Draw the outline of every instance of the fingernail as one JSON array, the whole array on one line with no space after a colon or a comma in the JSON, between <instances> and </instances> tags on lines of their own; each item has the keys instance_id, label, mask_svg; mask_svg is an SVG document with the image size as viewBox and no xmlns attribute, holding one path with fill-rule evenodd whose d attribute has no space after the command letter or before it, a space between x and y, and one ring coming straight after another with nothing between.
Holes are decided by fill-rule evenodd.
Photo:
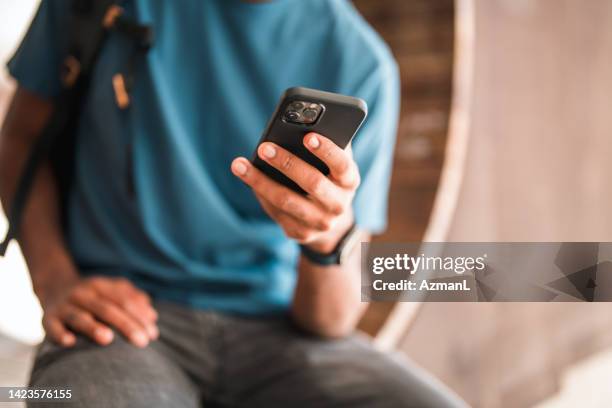
<instances>
[{"instance_id":1,"label":"fingernail","mask_svg":"<svg viewBox=\"0 0 612 408\"><path fill-rule=\"evenodd\" d=\"M98 339L103 342L108 342L112 341L113 337L113 333L111 330L102 328L97 328L94 333L94 336Z\"/></svg>"},{"instance_id":2,"label":"fingernail","mask_svg":"<svg viewBox=\"0 0 612 408\"><path fill-rule=\"evenodd\" d=\"M241 161L235 161L232 165L232 169L236 175L243 176L246 174L247 170L247 166Z\"/></svg>"},{"instance_id":3,"label":"fingernail","mask_svg":"<svg viewBox=\"0 0 612 408\"><path fill-rule=\"evenodd\" d=\"M313 135L314 136L311 136L308 142L309 147L313 148L314 149L318 148L320 146L320 142L318 138L317 137Z\"/></svg>"},{"instance_id":4,"label":"fingernail","mask_svg":"<svg viewBox=\"0 0 612 408\"><path fill-rule=\"evenodd\" d=\"M64 334L66 335L62 336L61 341L64 346L68 346L72 345L75 341L75 337L69 334Z\"/></svg>"},{"instance_id":5,"label":"fingernail","mask_svg":"<svg viewBox=\"0 0 612 408\"><path fill-rule=\"evenodd\" d=\"M159 331L157 327L155 326L148 326L147 329L148 334L151 339L157 339L159 335Z\"/></svg>"},{"instance_id":6,"label":"fingernail","mask_svg":"<svg viewBox=\"0 0 612 408\"><path fill-rule=\"evenodd\" d=\"M138 331L139 332L134 332L130 337L131 341L136 345L140 347L144 347L148 344L149 340L146 334L142 332Z\"/></svg>"},{"instance_id":7,"label":"fingernail","mask_svg":"<svg viewBox=\"0 0 612 408\"><path fill-rule=\"evenodd\" d=\"M271 159L275 157L276 155L276 149L270 145L265 145L263 149L263 155L269 159Z\"/></svg>"}]
</instances>

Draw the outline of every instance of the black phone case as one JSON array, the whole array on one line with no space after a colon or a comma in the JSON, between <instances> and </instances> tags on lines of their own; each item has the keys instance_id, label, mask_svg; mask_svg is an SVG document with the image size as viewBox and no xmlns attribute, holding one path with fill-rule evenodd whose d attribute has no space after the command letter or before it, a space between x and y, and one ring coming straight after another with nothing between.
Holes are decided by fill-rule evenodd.
<instances>
[{"instance_id":1,"label":"black phone case","mask_svg":"<svg viewBox=\"0 0 612 408\"><path fill-rule=\"evenodd\" d=\"M285 91L260 140L258 145L265 141L270 141L286 149L318 169L325 175L329 174L329 169L324 163L310 152L303 144L303 137L310 132L316 132L332 140L335 144L344 149L354 137L367 115L367 105L362 99L333 93L300 87L294 87ZM302 101L323 104L324 111L316 122L308 125L291 123L284 120L283 115L287 106L295 101ZM256 151L252 163L259 169L274 180L300 193L305 193L296 183L258 157Z\"/></svg>"}]
</instances>

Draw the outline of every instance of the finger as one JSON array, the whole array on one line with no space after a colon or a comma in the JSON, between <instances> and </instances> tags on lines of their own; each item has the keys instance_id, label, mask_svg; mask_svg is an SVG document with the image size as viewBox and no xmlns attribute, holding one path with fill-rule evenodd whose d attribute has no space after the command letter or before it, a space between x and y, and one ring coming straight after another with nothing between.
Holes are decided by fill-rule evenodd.
<instances>
[{"instance_id":1,"label":"finger","mask_svg":"<svg viewBox=\"0 0 612 408\"><path fill-rule=\"evenodd\" d=\"M331 226L333 220L326 212L313 202L286 187L279 184L272 180L260 171L244 158L236 158L232 164L232 170L234 174L253 189L256 195L264 198L281 212L287 213L312 228L323 230L328 230Z\"/></svg>"},{"instance_id":2,"label":"finger","mask_svg":"<svg viewBox=\"0 0 612 408\"><path fill-rule=\"evenodd\" d=\"M285 213L281 213L277 215L278 222L281 226L284 232L287 237L295 240L301 244L306 244L312 242L315 238L321 232L309 228L299 221L294 218L290 215Z\"/></svg>"},{"instance_id":3,"label":"finger","mask_svg":"<svg viewBox=\"0 0 612 408\"><path fill-rule=\"evenodd\" d=\"M258 200L262 206L264 210L274 221L278 222L278 216L281 212L278 208L274 206L266 199L262 196L256 193L255 194Z\"/></svg>"},{"instance_id":4,"label":"finger","mask_svg":"<svg viewBox=\"0 0 612 408\"><path fill-rule=\"evenodd\" d=\"M61 321L60 319L54 316L44 316L42 324L46 334L54 341L60 345L66 347L70 347L74 345L76 341L74 334L67 329Z\"/></svg>"},{"instance_id":5,"label":"finger","mask_svg":"<svg viewBox=\"0 0 612 408\"><path fill-rule=\"evenodd\" d=\"M91 313L99 320L115 328L125 336L130 342L139 347L144 347L148 345L150 339L145 326L140 322L132 317L124 310L115 305L112 301L100 296L92 290L88 292L84 291L75 291L71 299L73 303Z\"/></svg>"},{"instance_id":6,"label":"finger","mask_svg":"<svg viewBox=\"0 0 612 408\"><path fill-rule=\"evenodd\" d=\"M142 316L151 321L157 321L158 315L151 303L151 298L143 291L132 284L128 279L122 278L118 278L113 281L119 286L119 291L125 293L125 299L129 300L124 306L132 313ZM116 293L114 290L112 293Z\"/></svg>"},{"instance_id":7,"label":"finger","mask_svg":"<svg viewBox=\"0 0 612 408\"><path fill-rule=\"evenodd\" d=\"M144 304L145 305L151 305L151 299L146 293L133 285L128 279L121 277L116 278L100 277L95 277L90 279L91 284L97 290L99 289L109 293L119 291L123 294L129 293L132 301ZM153 308L151 308L151 316L157 318L157 314Z\"/></svg>"},{"instance_id":8,"label":"finger","mask_svg":"<svg viewBox=\"0 0 612 408\"><path fill-rule=\"evenodd\" d=\"M297 184L311 196L321 203L327 210L335 214L342 212L344 208L344 192L340 189L327 177L317 169L285 149L271 142L265 142L260 145L258 149L258 156L272 166L280 171Z\"/></svg>"},{"instance_id":9,"label":"finger","mask_svg":"<svg viewBox=\"0 0 612 408\"><path fill-rule=\"evenodd\" d=\"M314 229L309 227L304 223L288 214L281 212L264 198L260 196L258 196L263 208L270 216L273 219L280 225L288 237L296 240L301 243L305 243L309 242L322 231L318 229Z\"/></svg>"},{"instance_id":10,"label":"finger","mask_svg":"<svg viewBox=\"0 0 612 408\"><path fill-rule=\"evenodd\" d=\"M306 148L326 164L330 170L330 175L334 181L344 188L355 189L358 187L360 181L358 169L349 150L345 150L341 148L329 139L321 135L311 132L304 137L304 144Z\"/></svg>"},{"instance_id":11,"label":"finger","mask_svg":"<svg viewBox=\"0 0 612 408\"><path fill-rule=\"evenodd\" d=\"M106 345L112 342L114 335L110 328L94 319L91 313L85 311L75 306L67 305L62 308L59 314L59 317L66 326L92 339L101 345Z\"/></svg>"},{"instance_id":12,"label":"finger","mask_svg":"<svg viewBox=\"0 0 612 408\"><path fill-rule=\"evenodd\" d=\"M121 278L115 279L105 279L98 282L94 283L94 288L97 294L113 303L128 314L132 319L139 323L146 332L146 336L150 339L156 339L159 335L159 331L155 322L157 319L157 313L151 304L148 296L138 289L133 286L127 279ZM134 334L134 338L128 336L132 341L140 335Z\"/></svg>"}]
</instances>

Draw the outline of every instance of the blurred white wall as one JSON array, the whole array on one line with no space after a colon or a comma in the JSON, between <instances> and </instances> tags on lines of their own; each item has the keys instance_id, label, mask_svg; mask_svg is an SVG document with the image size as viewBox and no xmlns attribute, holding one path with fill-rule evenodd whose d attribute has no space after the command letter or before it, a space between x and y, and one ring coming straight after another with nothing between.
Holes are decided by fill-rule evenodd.
<instances>
[{"instance_id":1,"label":"blurred white wall","mask_svg":"<svg viewBox=\"0 0 612 408\"><path fill-rule=\"evenodd\" d=\"M605 0L474 0L475 14L474 58L469 119L467 126L468 139L463 181L447 241L612 241L612 227L610 177L612 173L612 71L612 1Z\"/></svg>"},{"instance_id":2,"label":"blurred white wall","mask_svg":"<svg viewBox=\"0 0 612 408\"><path fill-rule=\"evenodd\" d=\"M32 292L30 280L17 244L12 243L5 258L0 258L0 333L28 343L36 343L42 339L43 333L40 323L41 311L38 303ZM39 0L0 0L0 118L4 118L8 102L14 88L14 82L9 79L5 66L7 61L13 53L29 24ZM6 229L6 219L0 213L0 232L3 236Z\"/></svg>"}]
</instances>

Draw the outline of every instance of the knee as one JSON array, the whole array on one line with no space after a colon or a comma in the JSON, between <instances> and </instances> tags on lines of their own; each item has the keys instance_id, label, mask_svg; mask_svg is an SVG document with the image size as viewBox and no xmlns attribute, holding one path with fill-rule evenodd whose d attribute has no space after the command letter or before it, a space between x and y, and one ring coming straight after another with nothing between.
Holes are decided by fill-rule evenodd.
<instances>
[{"instance_id":1,"label":"knee","mask_svg":"<svg viewBox=\"0 0 612 408\"><path fill-rule=\"evenodd\" d=\"M401 356L392 356L380 354L378 358L373 358L372 364L379 367L374 368L373 384L374 388L379 389L385 400L385 406L431 408L468 408L467 404L460 399L453 391L432 375L411 363Z\"/></svg>"},{"instance_id":2,"label":"knee","mask_svg":"<svg viewBox=\"0 0 612 408\"><path fill-rule=\"evenodd\" d=\"M303 372L312 383L311 386L338 401L353 406L439 408L463 408L468 406L438 380L400 356L386 355L361 342L351 342L345 341L323 347L307 348L298 354L303 365Z\"/></svg>"},{"instance_id":3,"label":"knee","mask_svg":"<svg viewBox=\"0 0 612 408\"><path fill-rule=\"evenodd\" d=\"M107 406L120 407L143 407L164 405L163 401L169 402L177 395L170 395L172 379L167 377L167 370L160 370L161 361L155 350L150 346L145 349L139 349L118 338L108 346L99 346L80 338L75 347L63 348L45 342L39 352L31 376L30 383L31 387L44 388L71 389L72 398L67 406L72 407L76 406L93 407ZM58 408L63 404L49 403L49 407ZM32 406L45 407L46 405L40 404Z\"/></svg>"},{"instance_id":4,"label":"knee","mask_svg":"<svg viewBox=\"0 0 612 408\"><path fill-rule=\"evenodd\" d=\"M86 339L79 337L75 345L69 348L59 346L47 340L42 344L38 352L31 375L30 382L32 386L52 385L57 386L80 386L83 381L90 384L108 374L120 378L124 369L134 357L129 354L135 350L121 339L117 339L107 346L99 346Z\"/></svg>"}]
</instances>

